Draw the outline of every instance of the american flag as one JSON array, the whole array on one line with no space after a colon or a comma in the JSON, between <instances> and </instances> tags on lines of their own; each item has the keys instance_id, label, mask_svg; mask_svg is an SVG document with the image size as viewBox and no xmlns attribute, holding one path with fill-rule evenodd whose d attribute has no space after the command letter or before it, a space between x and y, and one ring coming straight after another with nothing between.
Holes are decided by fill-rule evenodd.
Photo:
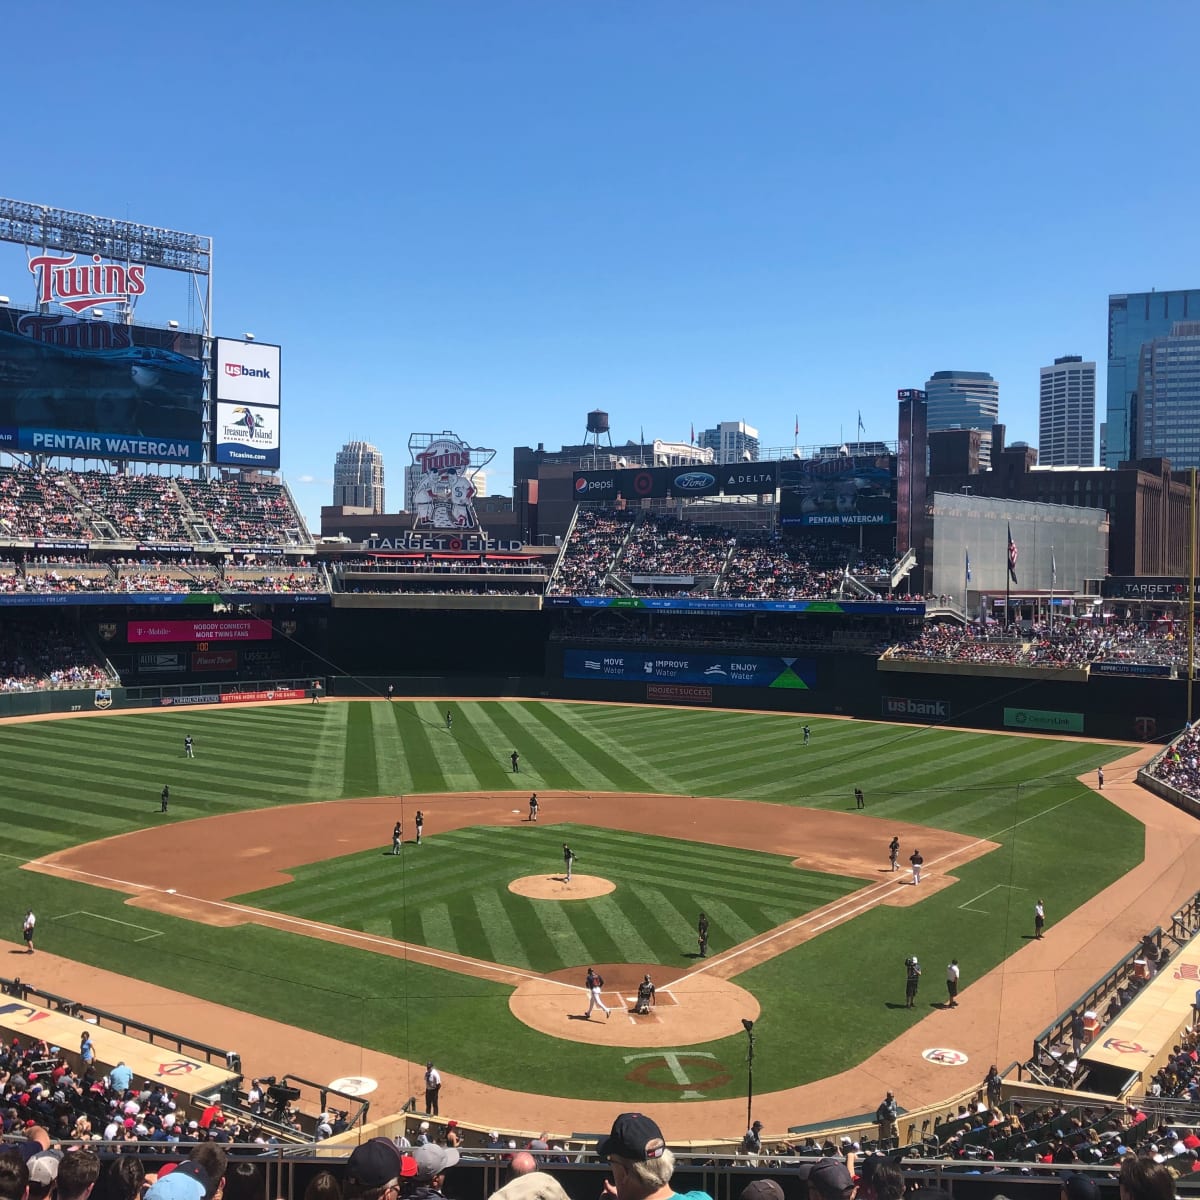
<instances>
[{"instance_id":1,"label":"american flag","mask_svg":"<svg viewBox=\"0 0 1200 1200\"><path fill-rule=\"evenodd\" d=\"M1014 584L1018 583L1018 579L1016 571L1016 566L1018 559L1018 548L1011 535L1011 526L1009 523L1007 537L1007 547L1008 573L1011 579Z\"/></svg>"}]
</instances>

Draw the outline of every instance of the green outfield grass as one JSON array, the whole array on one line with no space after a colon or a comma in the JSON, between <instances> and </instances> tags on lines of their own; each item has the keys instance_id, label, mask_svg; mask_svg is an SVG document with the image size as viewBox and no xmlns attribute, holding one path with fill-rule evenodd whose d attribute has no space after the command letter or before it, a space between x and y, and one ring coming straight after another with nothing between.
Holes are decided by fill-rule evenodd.
<instances>
[{"instance_id":1,"label":"green outfield grass","mask_svg":"<svg viewBox=\"0 0 1200 1200\"><path fill-rule=\"evenodd\" d=\"M1046 900L1051 926L1142 858L1142 827L1075 780L1117 754L1105 745L812 719L813 744L800 747L800 719L786 716L530 702L374 703L269 708L171 711L0 727L1 911L14 942L26 904L39 911L39 947L417 1061L433 1055L446 1070L530 1092L662 1101L673 1093L630 1081L623 1050L545 1039L510 1017L505 986L257 926L213 929L126 905L121 894L19 870L19 863L60 848L161 822L309 800L444 790L605 790L717 795L848 811L854 786L864 787L870 814L995 839L1002 848L954 871L960 882L910 908L877 908L737 977L763 1005L755 1086L768 1091L841 1071L873 1053L941 997L941 965L953 955L963 964L965 986L1024 944L1036 895ZM295 884L263 899L323 920L421 940L539 970L611 960L679 961L677 910L690 926L694 908L728 906L728 937L838 895L845 881L812 878L761 855L640 838L649 853L678 857L662 897L647 894L644 859L632 861L628 885L599 900L572 902L570 923L547 938L540 917L512 907L500 879L527 850L537 863L564 839L563 826L468 831L430 836L402 875L426 871L431 906L408 903L412 885L384 892L373 878L355 895L344 887L346 860L303 869ZM688 1049L713 1056L713 1084L699 1087L706 1098L739 1094L745 1080L743 1036ZM910 952L932 965L917 1012L902 1010L903 962ZM718 890L699 856L735 854ZM595 827L569 836L611 839L625 853L643 852L623 835ZM505 863L486 873L477 843L504 850ZM514 936L487 934L488 913L505 912ZM171 785L171 813L156 812L162 784ZM184 760L182 739L196 738L196 760ZM511 774L508 753L521 752L522 773ZM454 712L454 733L444 730L445 708ZM34 984L33 964L14 959Z\"/></svg>"}]
</instances>

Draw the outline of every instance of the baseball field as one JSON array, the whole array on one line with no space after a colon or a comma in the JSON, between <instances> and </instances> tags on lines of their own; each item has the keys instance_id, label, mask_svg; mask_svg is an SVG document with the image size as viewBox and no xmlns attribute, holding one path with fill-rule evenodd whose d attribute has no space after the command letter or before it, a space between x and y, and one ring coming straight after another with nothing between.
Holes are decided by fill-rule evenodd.
<instances>
[{"instance_id":1,"label":"baseball field","mask_svg":"<svg viewBox=\"0 0 1200 1200\"><path fill-rule=\"evenodd\" d=\"M527 701L394 703L375 701L171 711L10 724L0 728L1 906L13 945L26 907L38 912L38 949L326 1036L519 1093L651 1103L664 1099L663 1076L631 1066L631 1046L681 1047L713 1068L670 1098L723 1099L744 1093L746 1043L739 1017L757 1018L756 1089L768 1093L832 1075L870 1057L944 1001L943 964L957 957L965 987L1028 944L1035 899L1045 900L1049 929L1143 860L1143 826L1080 780L1127 751L1112 745L811 718L812 744L801 745L803 717ZM605 974L614 1019L583 1021L582 973L593 963ZM649 970L661 991L651 1018L628 1015L628 991ZM900 836L902 867L919 847L926 863L922 884L889 869L887 843ZM927 968L917 1008L905 1009L903 959L915 954ZM710 917L709 958L699 959L694 928L701 909ZM562 842L578 854L572 886L563 881ZM34 979L33 960L10 959L7 972ZM530 791L542 797L538 824L526 820ZM394 821L402 821L405 845L390 853ZM425 813L423 844L414 845L416 809ZM158 811L162 786L170 785L170 811Z\"/></svg>"}]
</instances>

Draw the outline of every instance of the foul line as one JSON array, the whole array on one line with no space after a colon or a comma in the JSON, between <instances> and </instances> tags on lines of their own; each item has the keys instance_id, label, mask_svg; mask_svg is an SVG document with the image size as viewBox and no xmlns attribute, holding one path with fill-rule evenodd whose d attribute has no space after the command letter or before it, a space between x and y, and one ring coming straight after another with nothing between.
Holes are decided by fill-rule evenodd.
<instances>
[{"instance_id":1,"label":"foul line","mask_svg":"<svg viewBox=\"0 0 1200 1200\"><path fill-rule=\"evenodd\" d=\"M830 927L844 922L881 903L890 889L896 886L896 881L888 880L854 892L763 935L743 943L722 955L714 957L701 966L694 968L675 982L676 986L684 980L701 974L715 966L731 963L749 952L783 937L789 936L813 922L813 932L820 932ZM1017 828L1073 802L1077 797L1070 798L1001 829L991 836L977 838L932 860L928 866L946 862ZM844 906L853 903L854 907L838 912ZM828 915L829 920L820 920Z\"/></svg>"},{"instance_id":2,"label":"foul line","mask_svg":"<svg viewBox=\"0 0 1200 1200\"><path fill-rule=\"evenodd\" d=\"M162 931L153 929L142 925L121 920L92 912L88 910L75 910L75 911L52 916L47 919L56 921L78 916L83 916L122 925L131 928L142 930L147 936L132 939L136 942L143 942L162 935Z\"/></svg>"},{"instance_id":3,"label":"foul line","mask_svg":"<svg viewBox=\"0 0 1200 1200\"><path fill-rule=\"evenodd\" d=\"M975 912L984 915L988 915L987 910L981 910L969 907L978 900L1001 888L1007 888L1010 890L1026 890L1026 889L1004 884L995 884L983 892L958 906L959 910Z\"/></svg>"}]
</instances>

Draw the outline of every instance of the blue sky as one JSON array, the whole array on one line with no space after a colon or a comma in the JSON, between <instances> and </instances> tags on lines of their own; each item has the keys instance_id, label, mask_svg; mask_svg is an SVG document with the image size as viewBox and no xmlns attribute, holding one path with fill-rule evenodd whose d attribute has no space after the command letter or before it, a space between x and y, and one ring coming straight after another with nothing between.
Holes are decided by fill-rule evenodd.
<instances>
[{"instance_id":1,"label":"blue sky","mask_svg":"<svg viewBox=\"0 0 1200 1200\"><path fill-rule=\"evenodd\" d=\"M1106 298L1110 292L1199 286L1194 60L1200 15L1194 3L915 3L394 2L150 4L135 0L119 10L86 3L8 8L1 52L9 111L1 138L3 195L211 235L215 240L215 329L283 344L284 473L314 526L341 443L363 437L385 451L391 510L400 506L409 432L448 429L498 450L489 490L509 485L512 445L581 441L588 409L608 409L615 438L675 437L726 419L757 425L765 445L791 445L796 413L805 444L851 436L860 409L868 436L895 438L895 392L946 368L986 370L997 376L1009 438L1036 442L1038 368L1069 352L1097 360L1103 410ZM138 313L149 320L187 317L183 278L155 273ZM19 303L32 297L21 248L0 246L0 289Z\"/></svg>"}]
</instances>

